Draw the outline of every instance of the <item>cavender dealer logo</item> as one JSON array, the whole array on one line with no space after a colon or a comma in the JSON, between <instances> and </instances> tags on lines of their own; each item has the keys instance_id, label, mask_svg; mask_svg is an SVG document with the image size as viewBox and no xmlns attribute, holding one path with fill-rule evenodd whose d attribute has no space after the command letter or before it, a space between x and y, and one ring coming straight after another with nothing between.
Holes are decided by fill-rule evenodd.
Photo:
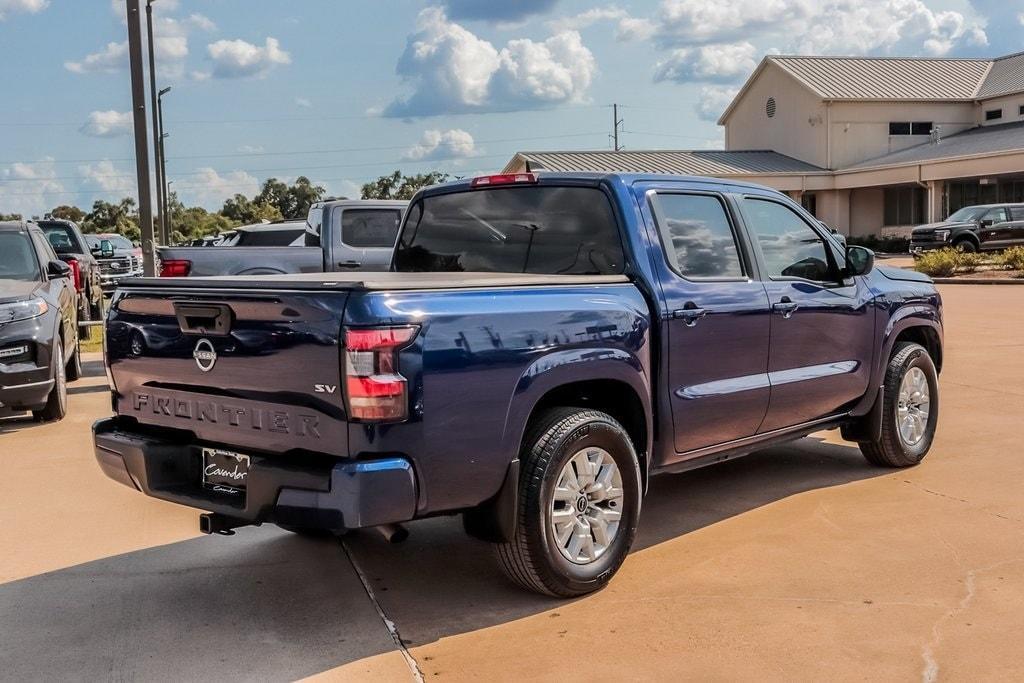
<instances>
[{"instance_id":1,"label":"cavender dealer logo","mask_svg":"<svg viewBox=\"0 0 1024 683\"><path fill-rule=\"evenodd\" d=\"M202 372L208 372L212 370L217 360L217 354L211 342L208 339L204 338L198 341L193 352L193 356L199 368Z\"/></svg>"}]
</instances>

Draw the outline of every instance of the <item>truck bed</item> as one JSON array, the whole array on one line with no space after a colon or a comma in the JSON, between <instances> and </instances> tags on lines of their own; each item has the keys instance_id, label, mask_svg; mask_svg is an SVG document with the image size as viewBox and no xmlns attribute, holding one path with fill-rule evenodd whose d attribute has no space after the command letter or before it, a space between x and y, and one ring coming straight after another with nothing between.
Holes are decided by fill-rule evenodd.
<instances>
[{"instance_id":1,"label":"truck bed","mask_svg":"<svg viewBox=\"0 0 1024 683\"><path fill-rule=\"evenodd\" d=\"M572 285L615 284L630 282L626 275L561 275L472 272L434 272L428 273L364 272L355 277L347 273L307 273L249 276L224 276L173 278L129 278L121 281L120 287L128 289L147 288L216 289L320 290L421 290Z\"/></svg>"}]
</instances>

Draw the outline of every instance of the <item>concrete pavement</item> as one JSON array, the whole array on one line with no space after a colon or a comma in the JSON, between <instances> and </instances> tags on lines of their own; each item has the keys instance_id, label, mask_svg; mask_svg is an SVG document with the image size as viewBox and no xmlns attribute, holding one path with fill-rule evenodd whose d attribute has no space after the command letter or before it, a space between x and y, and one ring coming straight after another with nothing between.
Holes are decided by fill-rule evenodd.
<instances>
[{"instance_id":1,"label":"concrete pavement","mask_svg":"<svg viewBox=\"0 0 1024 683\"><path fill-rule=\"evenodd\" d=\"M343 542L306 540L269 527L243 529L234 537L200 537L195 513L138 495L103 478L92 460L87 426L110 409L101 369L95 361L86 366L92 376L73 386L71 418L55 426L0 419L0 613L2 678L291 679L313 675L326 679L409 680L417 669L424 678L659 679L695 678L776 680L947 679L1021 680L1024 670L1017 648L1024 631L1024 467L1017 434L1024 416L1024 289L945 285L947 362L941 377L941 419L936 445L922 466L900 472L871 467L833 431L701 471L655 479L644 508L639 541L617 578L601 593L574 601L554 601L524 593L504 582L485 545L466 538L456 517L413 523L407 543L389 547L373 534L352 534Z\"/></svg>"}]
</instances>

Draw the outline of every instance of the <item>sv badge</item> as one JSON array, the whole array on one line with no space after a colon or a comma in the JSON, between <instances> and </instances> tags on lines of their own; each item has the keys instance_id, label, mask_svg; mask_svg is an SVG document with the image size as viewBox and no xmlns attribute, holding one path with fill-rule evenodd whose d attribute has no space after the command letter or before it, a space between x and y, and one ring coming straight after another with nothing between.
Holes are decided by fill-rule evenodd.
<instances>
[{"instance_id":1,"label":"sv badge","mask_svg":"<svg viewBox=\"0 0 1024 683\"><path fill-rule=\"evenodd\" d=\"M337 385L321 384L315 384L314 389L316 393L323 393L332 394L336 393Z\"/></svg>"}]
</instances>

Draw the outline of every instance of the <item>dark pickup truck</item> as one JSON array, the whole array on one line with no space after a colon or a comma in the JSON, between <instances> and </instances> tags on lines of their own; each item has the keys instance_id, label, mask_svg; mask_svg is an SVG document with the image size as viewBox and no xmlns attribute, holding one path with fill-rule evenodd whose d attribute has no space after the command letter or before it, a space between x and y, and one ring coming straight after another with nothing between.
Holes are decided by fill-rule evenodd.
<instances>
[{"instance_id":1,"label":"dark pickup truck","mask_svg":"<svg viewBox=\"0 0 1024 683\"><path fill-rule=\"evenodd\" d=\"M999 250L1017 246L1024 246L1024 204L989 204L964 207L950 215L945 221L919 226L912 230L909 250L913 254L950 247L963 251L972 252Z\"/></svg>"},{"instance_id":2,"label":"dark pickup truck","mask_svg":"<svg viewBox=\"0 0 1024 683\"><path fill-rule=\"evenodd\" d=\"M633 541L649 476L713 463L836 426L878 467L916 465L930 449L938 417L938 372L942 363L941 299L929 279L911 271L875 266L872 253L861 247L845 247L789 198L761 186L709 179L660 175L526 173L475 178L420 191L404 216L392 272L235 278L139 279L125 282L113 299L107 322L107 356L116 415L94 424L95 454L107 476L148 495L204 510L199 526L208 533L267 522L300 532L394 525L429 516L460 513L470 535L494 543L501 565L512 580L529 589L557 596L580 595L603 586L623 562Z\"/></svg>"}]
</instances>

